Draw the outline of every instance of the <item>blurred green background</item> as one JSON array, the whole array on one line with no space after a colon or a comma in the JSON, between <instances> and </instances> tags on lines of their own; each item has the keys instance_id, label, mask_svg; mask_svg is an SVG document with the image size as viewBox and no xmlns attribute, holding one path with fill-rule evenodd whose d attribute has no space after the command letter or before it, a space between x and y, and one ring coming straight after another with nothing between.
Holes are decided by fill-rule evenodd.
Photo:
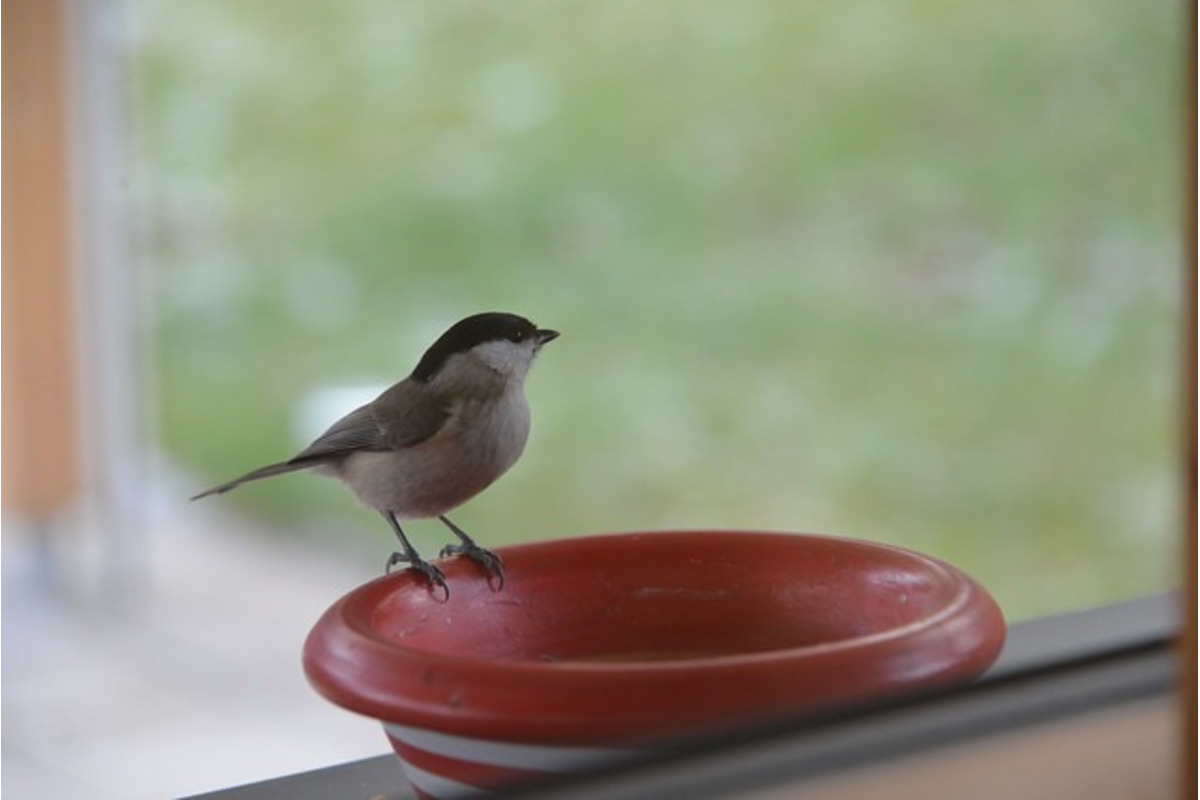
<instances>
[{"instance_id":1,"label":"blurred green background","mask_svg":"<svg viewBox=\"0 0 1200 800\"><path fill-rule=\"evenodd\" d=\"M1175 4L1159 0L837 2L534 2L139 2L134 2L134 194L141 254L152 284L154 388L161 444L195 490L295 452L316 432L297 421L322 389L389 383L406 375L433 337L458 318L482 310L514 310L564 334L544 351L528 383L535 428L522 462L453 518L487 544L619 530L709 526L827 532L892 542L939 555L979 577L1014 619L1122 598L1171 584L1176 537L1173 367L1178 255L1175 113L1181 36ZM264 482L212 502L254 516L265 530L316 539L377 569L393 546L387 526L333 482L301 474ZM431 556L447 537L437 523L415 523L418 547Z\"/></svg>"}]
</instances>

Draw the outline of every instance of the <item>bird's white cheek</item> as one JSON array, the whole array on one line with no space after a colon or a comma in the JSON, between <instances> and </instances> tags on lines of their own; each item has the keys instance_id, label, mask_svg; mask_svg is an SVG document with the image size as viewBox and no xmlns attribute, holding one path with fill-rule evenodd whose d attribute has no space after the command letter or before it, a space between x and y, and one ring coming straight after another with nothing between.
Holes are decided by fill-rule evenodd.
<instances>
[{"instance_id":1,"label":"bird's white cheek","mask_svg":"<svg viewBox=\"0 0 1200 800\"><path fill-rule=\"evenodd\" d=\"M523 344L516 344L506 341L499 341L482 344L478 346L472 351L479 360L490 368L502 374L518 381L523 380L528 372L535 351L533 343Z\"/></svg>"}]
</instances>

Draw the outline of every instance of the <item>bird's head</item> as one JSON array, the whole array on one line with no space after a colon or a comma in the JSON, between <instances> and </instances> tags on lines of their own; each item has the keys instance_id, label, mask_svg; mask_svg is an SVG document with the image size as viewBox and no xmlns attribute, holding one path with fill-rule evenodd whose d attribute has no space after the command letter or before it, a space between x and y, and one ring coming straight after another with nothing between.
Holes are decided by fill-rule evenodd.
<instances>
[{"instance_id":1,"label":"bird's head","mask_svg":"<svg viewBox=\"0 0 1200 800\"><path fill-rule=\"evenodd\" d=\"M470 316L454 324L426 351L410 377L419 382L428 383L451 371L460 375L476 365L481 365L508 380L522 381L541 347L559 336L557 331L539 328L527 319L515 314L499 312L487 312Z\"/></svg>"}]
</instances>

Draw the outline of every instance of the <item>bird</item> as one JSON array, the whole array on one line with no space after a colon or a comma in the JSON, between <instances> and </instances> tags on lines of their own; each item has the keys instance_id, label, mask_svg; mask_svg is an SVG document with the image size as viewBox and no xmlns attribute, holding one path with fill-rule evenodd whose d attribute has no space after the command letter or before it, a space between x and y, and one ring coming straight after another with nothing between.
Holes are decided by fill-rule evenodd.
<instances>
[{"instance_id":1,"label":"bird","mask_svg":"<svg viewBox=\"0 0 1200 800\"><path fill-rule=\"evenodd\" d=\"M410 374L369 402L341 417L304 449L287 460L266 465L195 495L192 500L222 494L247 483L303 469L340 479L365 506L382 514L399 540L400 549L386 560L386 573L402 563L450 597L443 571L420 556L402 529L400 520L437 518L457 537L457 543L444 546L439 556L463 555L479 564L502 590L505 568L499 556L479 545L445 515L479 494L513 466L525 449L530 429L530 412L524 389L525 379L540 349L560 335L558 331L540 328L522 316L504 312L485 312L466 317L452 325L424 353Z\"/></svg>"}]
</instances>

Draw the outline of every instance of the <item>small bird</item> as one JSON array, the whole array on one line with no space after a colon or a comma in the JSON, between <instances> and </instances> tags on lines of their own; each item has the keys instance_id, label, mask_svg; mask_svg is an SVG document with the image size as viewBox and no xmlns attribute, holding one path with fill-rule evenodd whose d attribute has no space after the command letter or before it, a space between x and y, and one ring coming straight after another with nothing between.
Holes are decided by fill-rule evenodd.
<instances>
[{"instance_id":1,"label":"small bird","mask_svg":"<svg viewBox=\"0 0 1200 800\"><path fill-rule=\"evenodd\" d=\"M510 468L523 453L530 429L530 413L524 391L524 380L540 348L560 335L556 330L540 329L523 317L511 313L489 312L469 316L450 327L424 354L410 375L369 402L341 418L305 449L288 460L265 466L196 495L193 500L228 491L248 482L305 469L341 479L367 507L377 510L388 522L398 538L403 551L390 554L385 570L403 563L449 595L443 571L421 558L404 533L398 519L439 518L460 541L441 550L441 556L465 555L478 563L503 586L503 563L497 555L479 545L444 515L480 493Z\"/></svg>"}]
</instances>

